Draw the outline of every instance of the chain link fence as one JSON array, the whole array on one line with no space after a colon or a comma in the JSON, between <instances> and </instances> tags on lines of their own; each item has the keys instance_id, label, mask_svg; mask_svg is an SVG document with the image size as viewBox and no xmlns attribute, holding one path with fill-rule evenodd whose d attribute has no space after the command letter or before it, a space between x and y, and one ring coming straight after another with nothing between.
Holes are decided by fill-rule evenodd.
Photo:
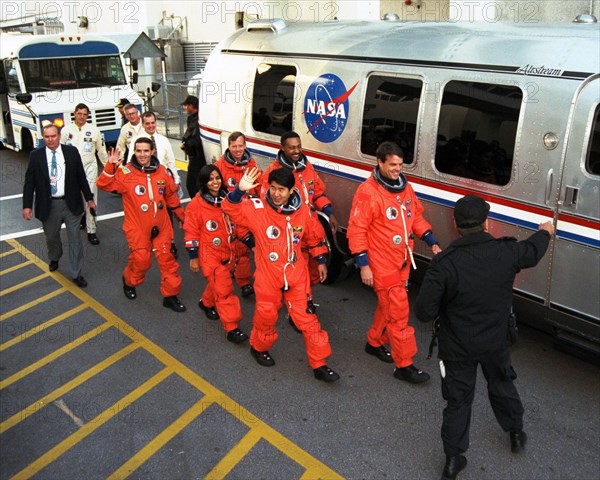
<instances>
[{"instance_id":1,"label":"chain link fence","mask_svg":"<svg viewBox=\"0 0 600 480\"><path fill-rule=\"evenodd\" d=\"M140 83L149 84L154 83L161 86L156 92L152 91L151 87L147 87L145 91L138 92L144 101L144 110L150 110L156 113L159 120L158 131L170 138L181 139L187 127L187 114L181 104L188 95L200 96L200 73L196 72L167 73L167 80L162 79L162 75L140 76Z\"/></svg>"}]
</instances>

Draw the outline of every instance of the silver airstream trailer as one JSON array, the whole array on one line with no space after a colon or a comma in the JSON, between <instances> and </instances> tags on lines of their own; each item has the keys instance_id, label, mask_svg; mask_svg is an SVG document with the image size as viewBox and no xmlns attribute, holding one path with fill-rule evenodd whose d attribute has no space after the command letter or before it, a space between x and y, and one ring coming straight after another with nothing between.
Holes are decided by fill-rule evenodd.
<instances>
[{"instance_id":1,"label":"silver airstream trailer","mask_svg":"<svg viewBox=\"0 0 600 480\"><path fill-rule=\"evenodd\" d=\"M561 341L597 350L600 342L600 28L598 23L534 24L359 22L304 23L286 24L283 20L261 21L251 24L217 46L208 61L202 83L200 124L207 160L215 160L227 146L228 133L237 130L246 133L249 150L263 167L271 162L279 148L279 136L288 128L300 133L304 150L327 184L327 191L342 226L347 225L352 198L357 185L369 175L375 163L374 150L382 140L395 140L404 150L404 171L424 204L427 216L443 246L455 238L451 212L457 198L472 192L481 195L491 204L491 234L523 239L549 218L554 221L558 233L540 266L519 274L515 286L515 305L521 319L551 332ZM331 270L334 276L348 255L343 227L331 242L336 247ZM416 248L426 262L427 250L422 244Z\"/></svg>"}]
</instances>

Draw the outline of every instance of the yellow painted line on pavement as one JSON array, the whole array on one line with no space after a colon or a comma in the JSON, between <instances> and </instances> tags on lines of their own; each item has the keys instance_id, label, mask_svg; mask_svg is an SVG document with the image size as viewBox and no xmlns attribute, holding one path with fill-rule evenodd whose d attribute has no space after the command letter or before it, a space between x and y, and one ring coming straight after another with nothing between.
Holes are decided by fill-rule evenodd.
<instances>
[{"instance_id":1,"label":"yellow painted line on pavement","mask_svg":"<svg viewBox=\"0 0 600 480\"><path fill-rule=\"evenodd\" d=\"M102 361L43 397L32 404L13 415L0 424L0 435L25 419L82 384L108 368L139 348L138 344L131 343Z\"/></svg>"},{"instance_id":2,"label":"yellow painted line on pavement","mask_svg":"<svg viewBox=\"0 0 600 480\"><path fill-rule=\"evenodd\" d=\"M82 427L59 443L15 475L10 480L27 479L35 475L51 463L89 435L116 415L124 410L147 393L158 385L174 372L168 367L166 367L137 388L126 395L104 411L88 422Z\"/></svg>"},{"instance_id":3,"label":"yellow painted line on pavement","mask_svg":"<svg viewBox=\"0 0 600 480\"><path fill-rule=\"evenodd\" d=\"M29 259L31 260L26 260L26 261L0 271L0 276L10 273L11 273L22 268L23 268L28 265L33 264L33 260Z\"/></svg>"},{"instance_id":4,"label":"yellow painted line on pavement","mask_svg":"<svg viewBox=\"0 0 600 480\"><path fill-rule=\"evenodd\" d=\"M12 375L4 380L0 382L0 391L15 382L20 380L30 374L50 363L61 356L73 350L113 326L110 323L106 322L83 334L75 340L67 344L55 351Z\"/></svg>"},{"instance_id":5,"label":"yellow painted line on pavement","mask_svg":"<svg viewBox=\"0 0 600 480\"><path fill-rule=\"evenodd\" d=\"M0 297L21 289L29 285L37 282L51 275L50 273L44 273L42 274L27 280L23 282L8 288L4 289L0 292Z\"/></svg>"},{"instance_id":6,"label":"yellow painted line on pavement","mask_svg":"<svg viewBox=\"0 0 600 480\"><path fill-rule=\"evenodd\" d=\"M16 337L4 343L0 344L0 352L1 352L23 341L64 320L86 309L88 305L81 304L68 311L56 316L53 318L41 324L36 326ZM5 327L5 331L9 330Z\"/></svg>"},{"instance_id":7,"label":"yellow painted line on pavement","mask_svg":"<svg viewBox=\"0 0 600 480\"><path fill-rule=\"evenodd\" d=\"M341 476L247 410L190 369L174 357L147 338L81 289L75 287L70 280L59 274L54 276L55 280L60 283L107 322L144 349L187 382L196 388L239 421L266 441L300 465L308 472L314 472L316 478L332 480L343 480ZM24 250L26 249L15 240L7 240L8 243ZM17 478L28 478L39 471L36 466L28 476ZM233 460L229 460L225 467L233 468ZM57 455L53 453L52 461L64 452ZM18 474L30 471L28 467ZM0 381L0 389L4 388ZM37 465L37 460L31 465ZM50 451L55 453L55 448Z\"/></svg>"},{"instance_id":8,"label":"yellow painted line on pavement","mask_svg":"<svg viewBox=\"0 0 600 480\"><path fill-rule=\"evenodd\" d=\"M0 259L13 254L18 253L18 250L15 248L12 249L7 251L0 254Z\"/></svg>"},{"instance_id":9,"label":"yellow painted line on pavement","mask_svg":"<svg viewBox=\"0 0 600 480\"><path fill-rule=\"evenodd\" d=\"M208 408L213 402L204 397L185 412L168 427L164 430L107 478L107 480L119 480L128 477L144 463L192 422Z\"/></svg>"},{"instance_id":10,"label":"yellow painted line on pavement","mask_svg":"<svg viewBox=\"0 0 600 480\"><path fill-rule=\"evenodd\" d=\"M189 162L176 159L175 161L176 165L176 167L178 170L182 170L187 172L188 167L188 163Z\"/></svg>"},{"instance_id":11,"label":"yellow painted line on pavement","mask_svg":"<svg viewBox=\"0 0 600 480\"><path fill-rule=\"evenodd\" d=\"M53 297L61 294L67 290L63 287L61 287L56 290L14 309L1 315L0 316L0 321L3 321L11 317L29 309L48 300Z\"/></svg>"},{"instance_id":12,"label":"yellow painted line on pavement","mask_svg":"<svg viewBox=\"0 0 600 480\"><path fill-rule=\"evenodd\" d=\"M206 476L204 480L219 480L225 478L231 471L251 450L262 438L261 432L256 429L251 429L246 434L221 460Z\"/></svg>"}]
</instances>

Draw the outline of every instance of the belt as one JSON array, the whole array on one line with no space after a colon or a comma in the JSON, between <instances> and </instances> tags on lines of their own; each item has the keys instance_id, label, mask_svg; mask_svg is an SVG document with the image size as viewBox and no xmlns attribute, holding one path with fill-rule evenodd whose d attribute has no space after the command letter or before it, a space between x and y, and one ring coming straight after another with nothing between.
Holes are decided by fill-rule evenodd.
<instances>
[{"instance_id":1,"label":"belt","mask_svg":"<svg viewBox=\"0 0 600 480\"><path fill-rule=\"evenodd\" d=\"M63 200L67 197L63 196L59 196L61 197L51 197L52 200Z\"/></svg>"}]
</instances>

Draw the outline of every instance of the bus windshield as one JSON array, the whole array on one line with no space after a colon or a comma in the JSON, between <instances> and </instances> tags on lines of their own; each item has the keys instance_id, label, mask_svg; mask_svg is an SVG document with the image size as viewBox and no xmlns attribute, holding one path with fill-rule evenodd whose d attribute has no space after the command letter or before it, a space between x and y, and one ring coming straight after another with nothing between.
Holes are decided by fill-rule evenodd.
<instances>
[{"instance_id":1,"label":"bus windshield","mask_svg":"<svg viewBox=\"0 0 600 480\"><path fill-rule=\"evenodd\" d=\"M53 90L64 90L95 87L122 85L126 84L125 78L119 55L110 56L61 58L27 60L21 60L20 64L26 87L28 92L39 92Z\"/></svg>"}]
</instances>

